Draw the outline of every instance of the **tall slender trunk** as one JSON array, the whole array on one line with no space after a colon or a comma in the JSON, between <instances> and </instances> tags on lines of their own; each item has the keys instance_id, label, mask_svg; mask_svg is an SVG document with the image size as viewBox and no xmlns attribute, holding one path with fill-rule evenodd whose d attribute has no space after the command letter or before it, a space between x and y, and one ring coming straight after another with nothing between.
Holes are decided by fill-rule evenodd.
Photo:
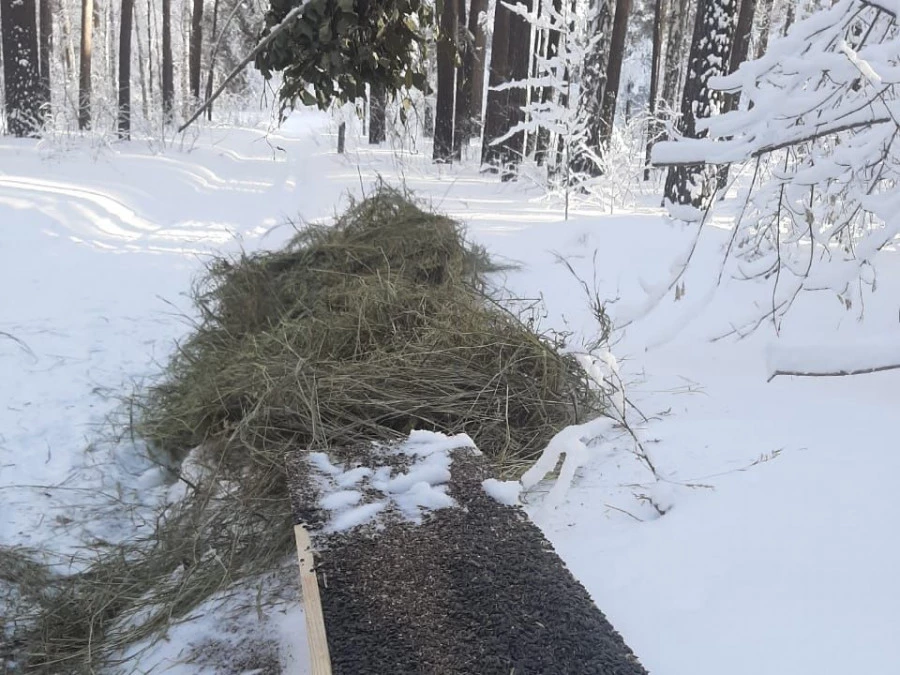
<instances>
[{"instance_id":1,"label":"tall slender trunk","mask_svg":"<svg viewBox=\"0 0 900 675\"><path fill-rule=\"evenodd\" d=\"M535 161L540 165L545 162L550 148L551 134L550 129L543 126L538 130L535 147ZM558 55L560 39L560 30L548 29L545 39L544 50L545 58L551 59ZM555 92L550 84L542 88L540 99L542 104L550 103ZM558 14L562 13L562 0L552 0L554 12Z\"/></svg>"},{"instance_id":2,"label":"tall slender trunk","mask_svg":"<svg viewBox=\"0 0 900 675\"><path fill-rule=\"evenodd\" d=\"M82 15L81 38L79 93L79 129L83 130L89 128L91 123L91 96L92 80L91 76L92 60L93 6L93 0L82 0Z\"/></svg>"},{"instance_id":3,"label":"tall slender trunk","mask_svg":"<svg viewBox=\"0 0 900 675\"><path fill-rule=\"evenodd\" d=\"M609 67L612 12L611 0L592 0L588 8L591 13L590 34L597 37L591 49L585 58L582 77L582 86L578 103L579 115L587 123L585 144L590 152L576 152L576 156L572 158L574 171L595 175L599 172L599 168L591 157L590 153L599 154L603 135L604 121L602 111L602 105Z\"/></svg>"},{"instance_id":4,"label":"tall slender trunk","mask_svg":"<svg viewBox=\"0 0 900 675\"><path fill-rule=\"evenodd\" d=\"M794 2L788 2L786 6L786 10L785 19L782 29L782 36L786 36L795 19L796 14L796 10Z\"/></svg>"},{"instance_id":5,"label":"tall slender trunk","mask_svg":"<svg viewBox=\"0 0 900 675\"><path fill-rule=\"evenodd\" d=\"M204 4L204 0L193 0L193 9L191 19L189 66L190 93L195 101L200 98L201 64L202 40L202 25Z\"/></svg>"},{"instance_id":6,"label":"tall slender trunk","mask_svg":"<svg viewBox=\"0 0 900 675\"><path fill-rule=\"evenodd\" d=\"M123 139L131 139L131 49L134 0L122 0L121 8L119 50L118 95L118 136Z\"/></svg>"},{"instance_id":7,"label":"tall slender trunk","mask_svg":"<svg viewBox=\"0 0 900 675\"><path fill-rule=\"evenodd\" d=\"M50 64L53 51L53 13L50 0L39 0L39 41L41 97L44 103L49 105L51 98L51 69Z\"/></svg>"},{"instance_id":8,"label":"tall slender trunk","mask_svg":"<svg viewBox=\"0 0 900 675\"><path fill-rule=\"evenodd\" d=\"M104 77L100 80L109 87L109 94L114 100L117 96L116 92L117 88L117 78L116 74L117 62L115 43L116 32L115 27L115 16L112 10L113 0L106 0L103 8L105 12L105 16L103 22L97 21L97 25L102 25L106 27L103 32L104 48L103 53L105 57L104 62L105 68ZM99 5L95 1L95 9Z\"/></svg>"},{"instance_id":9,"label":"tall slender trunk","mask_svg":"<svg viewBox=\"0 0 900 675\"><path fill-rule=\"evenodd\" d=\"M74 37L73 39L74 31L72 25L70 10L67 0L63 0L61 9L63 32L63 60L67 78L66 82L67 88L71 78L74 79L75 65L76 58L75 56Z\"/></svg>"},{"instance_id":10,"label":"tall slender trunk","mask_svg":"<svg viewBox=\"0 0 900 675\"><path fill-rule=\"evenodd\" d=\"M378 144L386 141L386 117L387 95L386 88L382 85L373 85L371 88L369 106L369 126L368 135L370 144Z\"/></svg>"},{"instance_id":11,"label":"tall slender trunk","mask_svg":"<svg viewBox=\"0 0 900 675\"><path fill-rule=\"evenodd\" d=\"M218 33L219 0L215 0L213 6L212 29L212 35L213 45L210 51L208 70L208 75L204 100L210 100L214 80L214 70L215 58L217 54L220 40ZM207 119L212 122L213 106L211 103L207 109ZM235 9L239 6L236 2Z\"/></svg>"},{"instance_id":12,"label":"tall slender trunk","mask_svg":"<svg viewBox=\"0 0 900 675\"><path fill-rule=\"evenodd\" d=\"M489 78L489 85L484 116L482 155L482 163L497 169L506 163L507 159L503 148L493 142L503 135L509 127L508 112L509 90L497 91L496 87L510 80L510 68L508 60L511 12L502 3L498 3L495 10Z\"/></svg>"},{"instance_id":13,"label":"tall slender trunk","mask_svg":"<svg viewBox=\"0 0 900 675\"><path fill-rule=\"evenodd\" d=\"M486 67L485 59L486 53L486 33L481 22L483 13L487 13L488 5L487 0L471 0L471 4L468 19L468 30L470 39L474 38L473 48L467 55L471 61L471 76L469 80L470 102L470 117L471 121L470 134L474 136L478 133L481 125L484 103L484 82Z\"/></svg>"},{"instance_id":14,"label":"tall slender trunk","mask_svg":"<svg viewBox=\"0 0 900 675\"><path fill-rule=\"evenodd\" d=\"M458 63L456 71L455 103L453 133L453 159L460 162L462 155L462 146L467 145L471 134L471 89L469 82L472 76L472 68L473 64L471 56L474 46L469 38L467 25L466 0L455 0L457 5L457 27L455 44Z\"/></svg>"},{"instance_id":15,"label":"tall slender trunk","mask_svg":"<svg viewBox=\"0 0 900 675\"><path fill-rule=\"evenodd\" d=\"M666 34L664 42L666 46L666 53L663 65L662 92L660 100L666 104L669 110L676 110L678 103L680 78L683 70L686 41L686 29L690 12L690 3L686 0L670 0L666 20Z\"/></svg>"},{"instance_id":16,"label":"tall slender trunk","mask_svg":"<svg viewBox=\"0 0 900 675\"><path fill-rule=\"evenodd\" d=\"M615 120L616 107L620 82L622 64L624 56L624 48L629 16L631 9L631 0L617 0L613 22L613 27L610 44L610 52L600 113L602 121L600 140L601 147L605 148L609 145Z\"/></svg>"},{"instance_id":17,"label":"tall slender trunk","mask_svg":"<svg viewBox=\"0 0 900 675\"><path fill-rule=\"evenodd\" d=\"M529 77L537 79L539 62L545 55L548 31L537 25L531 25L531 39L532 47L529 66ZM525 157L533 157L536 151L537 132L527 131L525 141ZM533 105L540 100L542 88L532 83L529 86L527 94L529 104ZM536 0L535 15L538 22L542 19L543 0ZM530 111L527 116L531 115Z\"/></svg>"},{"instance_id":18,"label":"tall slender trunk","mask_svg":"<svg viewBox=\"0 0 900 675\"><path fill-rule=\"evenodd\" d=\"M137 55L139 67L138 71L141 90L142 112L145 119L149 119L150 111L147 82L147 64L143 46L142 33L140 21L140 13L133 8L133 16L134 24L133 29L135 37L135 43L137 47Z\"/></svg>"},{"instance_id":19,"label":"tall slender trunk","mask_svg":"<svg viewBox=\"0 0 900 675\"><path fill-rule=\"evenodd\" d=\"M37 15L34 0L1 0L0 5L0 32L3 38L2 52L7 125L9 132L16 136L26 136L35 134L39 131L42 97L40 78Z\"/></svg>"},{"instance_id":20,"label":"tall slender trunk","mask_svg":"<svg viewBox=\"0 0 900 675\"><path fill-rule=\"evenodd\" d=\"M153 60L154 51L153 28L156 24L156 13L152 11L154 0L147 0L147 34L148 56L147 60L148 70L148 83L149 95L152 99L154 90L154 72L153 68L154 58ZM155 32L159 33L158 26Z\"/></svg>"},{"instance_id":21,"label":"tall slender trunk","mask_svg":"<svg viewBox=\"0 0 900 675\"><path fill-rule=\"evenodd\" d=\"M728 66L728 73L736 71L741 64L747 60L756 5L756 0L735 0L740 3L731 49ZM740 101L740 93L725 93L722 112L728 112L737 109ZM729 164L720 165L718 176L718 187L721 191L726 187L729 171Z\"/></svg>"},{"instance_id":22,"label":"tall slender trunk","mask_svg":"<svg viewBox=\"0 0 900 675\"><path fill-rule=\"evenodd\" d=\"M453 140L453 133L455 57L456 52L455 37L457 30L457 0L443 0L440 5L439 30L439 38L437 44L437 86L435 110L435 124L433 150L433 161L441 163L448 163L452 160Z\"/></svg>"},{"instance_id":23,"label":"tall slender trunk","mask_svg":"<svg viewBox=\"0 0 900 675\"><path fill-rule=\"evenodd\" d=\"M528 77L531 60L531 25L522 15L512 14L510 20L508 60L511 80L517 82L524 82ZM527 103L527 89L523 86L511 88L508 100L508 121L510 129L525 121L524 107ZM502 142L510 165L518 165L523 158L525 147L525 132L520 130ZM521 0L518 4L523 5L526 12L532 11L533 0ZM515 174L513 170L502 175L504 180L512 179Z\"/></svg>"},{"instance_id":24,"label":"tall slender trunk","mask_svg":"<svg viewBox=\"0 0 900 675\"><path fill-rule=\"evenodd\" d=\"M679 128L686 138L699 138L706 134L698 133L696 126L697 120L709 116L720 105L721 93L711 91L707 83L710 77L726 74L733 41L735 6L737 0L699 0L694 26L687 75L683 92ZM703 165L680 165L669 168L664 193L670 202L690 205L701 207L709 197L710 185L705 183Z\"/></svg>"},{"instance_id":25,"label":"tall slender trunk","mask_svg":"<svg viewBox=\"0 0 900 675\"><path fill-rule=\"evenodd\" d=\"M167 122L171 122L174 111L174 69L172 47L171 14L171 0L162 0L162 85L163 107L164 116Z\"/></svg>"},{"instance_id":26,"label":"tall slender trunk","mask_svg":"<svg viewBox=\"0 0 900 675\"><path fill-rule=\"evenodd\" d=\"M760 11L756 13L755 19L758 24L756 31L757 38L754 48L754 59L759 59L766 53L771 27L771 15L773 10L774 0L762 0Z\"/></svg>"},{"instance_id":27,"label":"tall slender trunk","mask_svg":"<svg viewBox=\"0 0 900 675\"><path fill-rule=\"evenodd\" d=\"M659 126L656 118L658 110L658 95L661 63L664 4L664 0L655 0L652 53L651 60L651 75L649 97L649 118L647 130L647 138L645 160L645 168L643 178L646 182L650 177L650 170L649 166L652 146L656 141L659 134Z\"/></svg>"},{"instance_id":28,"label":"tall slender trunk","mask_svg":"<svg viewBox=\"0 0 900 675\"><path fill-rule=\"evenodd\" d=\"M182 116L188 116L192 105L192 98L190 82L191 72L191 32L192 14L189 8L194 0L182 0L180 13L181 23L181 38L180 42L182 59L178 70L180 89L180 101L182 108Z\"/></svg>"}]
</instances>

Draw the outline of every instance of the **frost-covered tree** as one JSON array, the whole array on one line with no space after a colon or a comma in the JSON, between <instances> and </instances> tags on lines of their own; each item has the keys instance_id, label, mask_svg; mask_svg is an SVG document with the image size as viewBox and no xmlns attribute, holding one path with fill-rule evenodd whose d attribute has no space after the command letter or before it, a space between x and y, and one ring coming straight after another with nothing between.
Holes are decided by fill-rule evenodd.
<instances>
[{"instance_id":1,"label":"frost-covered tree","mask_svg":"<svg viewBox=\"0 0 900 675\"><path fill-rule=\"evenodd\" d=\"M686 138L656 145L653 155L654 163L670 165L739 164L750 182L736 206L715 202L710 209L734 208L734 230L727 254L736 257L739 276L768 278L774 283L770 311L765 315L777 324L803 289L835 292L848 309L875 280L874 257L900 237L900 118L897 111L900 104L900 33L897 26L896 5L885 0L838 0L835 4L793 24L786 37L772 40L764 57L743 64L734 74L711 79L710 86L721 92L740 93L742 105L737 110L697 121L697 130L707 134L703 139ZM712 217L712 211L692 218ZM677 215L690 217L682 208Z\"/></svg>"}]
</instances>

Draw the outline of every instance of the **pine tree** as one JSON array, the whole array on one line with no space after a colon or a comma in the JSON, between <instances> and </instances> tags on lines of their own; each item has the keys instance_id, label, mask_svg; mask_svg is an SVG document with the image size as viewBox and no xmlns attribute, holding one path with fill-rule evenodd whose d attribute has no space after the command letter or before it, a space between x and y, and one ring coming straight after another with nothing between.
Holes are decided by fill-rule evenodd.
<instances>
[{"instance_id":1,"label":"pine tree","mask_svg":"<svg viewBox=\"0 0 900 675\"><path fill-rule=\"evenodd\" d=\"M174 68L172 48L171 5L171 0L162 0L162 96L164 117L167 121L171 121L174 111Z\"/></svg>"},{"instance_id":2,"label":"pine tree","mask_svg":"<svg viewBox=\"0 0 900 675\"><path fill-rule=\"evenodd\" d=\"M82 11L79 88L79 128L83 130L91 126L92 54L93 50L93 27L94 11L93 0L82 0Z\"/></svg>"},{"instance_id":3,"label":"pine tree","mask_svg":"<svg viewBox=\"0 0 900 675\"><path fill-rule=\"evenodd\" d=\"M682 96L681 113L677 126L682 136L689 138L699 138L706 135L698 133L696 123L698 119L708 117L721 108L723 95L710 89L708 82L711 77L726 74L733 40L736 0L699 0L695 20L687 75ZM665 197L672 203L699 206L704 202L711 188L703 183L704 166L685 164L671 167L668 172L665 189Z\"/></svg>"},{"instance_id":4,"label":"pine tree","mask_svg":"<svg viewBox=\"0 0 900 675\"><path fill-rule=\"evenodd\" d=\"M193 9L191 17L190 45L189 66L189 84L191 94L195 101L199 99L200 95L201 68L203 39L202 39L204 0L193 0Z\"/></svg>"},{"instance_id":5,"label":"pine tree","mask_svg":"<svg viewBox=\"0 0 900 675\"><path fill-rule=\"evenodd\" d=\"M50 66L53 50L53 12L51 6L51 0L39 0L39 44L41 95L42 101L49 105L51 98L51 73Z\"/></svg>"},{"instance_id":6,"label":"pine tree","mask_svg":"<svg viewBox=\"0 0 900 675\"><path fill-rule=\"evenodd\" d=\"M608 65L603 90L602 102L600 111L601 117L600 142L601 148L606 148L610 141L614 124L622 66L625 49L625 41L628 25L629 16L632 4L630 0L616 0L616 4L609 49Z\"/></svg>"},{"instance_id":7,"label":"pine tree","mask_svg":"<svg viewBox=\"0 0 900 675\"><path fill-rule=\"evenodd\" d=\"M533 53L531 45L531 24L520 12L513 12L510 18L508 63L511 81L522 82L528 80ZM507 129L512 129L522 124L526 119L524 110L527 102L527 87L514 87L509 90L507 102ZM503 149L502 154L506 157L507 167L514 167L520 163L525 154L525 129L509 135L499 143ZM533 0L520 0L516 6L525 13L532 11ZM508 180L515 176L515 171L507 171L502 174L503 179Z\"/></svg>"},{"instance_id":8,"label":"pine tree","mask_svg":"<svg viewBox=\"0 0 900 675\"><path fill-rule=\"evenodd\" d=\"M471 64L465 72L472 74L467 81L470 92L470 136L478 134L481 126L484 100L484 81L486 69L485 61L487 36L482 21L486 16L488 5L487 0L471 0L471 4L468 19L468 37L473 40L472 48L465 54Z\"/></svg>"},{"instance_id":9,"label":"pine tree","mask_svg":"<svg viewBox=\"0 0 900 675\"><path fill-rule=\"evenodd\" d=\"M386 118L387 96L385 86L376 84L371 87L369 103L369 133L368 138L370 144L378 144L386 141Z\"/></svg>"},{"instance_id":10,"label":"pine tree","mask_svg":"<svg viewBox=\"0 0 900 675\"><path fill-rule=\"evenodd\" d=\"M457 10L456 55L458 63L456 70L455 102L453 132L453 158L456 162L462 159L462 147L467 144L471 135L471 87L470 83L474 64L471 56L474 46L468 32L467 21L466 0L456 0Z\"/></svg>"},{"instance_id":11,"label":"pine tree","mask_svg":"<svg viewBox=\"0 0 900 675\"><path fill-rule=\"evenodd\" d=\"M133 28L134 0L122 0L121 7L119 53L118 88L118 136L123 139L130 139L131 125L131 47Z\"/></svg>"},{"instance_id":12,"label":"pine tree","mask_svg":"<svg viewBox=\"0 0 900 675\"><path fill-rule=\"evenodd\" d=\"M648 107L649 120L647 132L646 157L647 166L644 171L644 181L650 180L650 167L651 149L659 135L659 125L657 121L659 92L662 58L662 45L664 4L663 0L655 0L653 31L652 41L651 74Z\"/></svg>"},{"instance_id":13,"label":"pine tree","mask_svg":"<svg viewBox=\"0 0 900 675\"><path fill-rule=\"evenodd\" d=\"M17 136L25 136L36 133L39 127L42 101L40 82L36 7L34 0L3 0L0 4L0 30L3 42L4 90L6 106L7 126L10 133Z\"/></svg>"},{"instance_id":14,"label":"pine tree","mask_svg":"<svg viewBox=\"0 0 900 675\"><path fill-rule=\"evenodd\" d=\"M509 89L497 89L502 85L511 81L508 59L511 11L500 2L496 6L494 18L488 82L489 86L485 108L484 119L482 153L482 163L496 170L506 164L508 159L505 155L505 148L495 145L494 141L504 135L510 127L508 105Z\"/></svg>"},{"instance_id":15,"label":"pine tree","mask_svg":"<svg viewBox=\"0 0 900 675\"><path fill-rule=\"evenodd\" d=\"M454 65L456 52L455 41L457 30L457 0L443 0L439 5L439 32L437 46L437 86L435 110L435 121L433 151L433 161L447 164L452 160L453 142L453 127L455 80L455 69Z\"/></svg>"}]
</instances>

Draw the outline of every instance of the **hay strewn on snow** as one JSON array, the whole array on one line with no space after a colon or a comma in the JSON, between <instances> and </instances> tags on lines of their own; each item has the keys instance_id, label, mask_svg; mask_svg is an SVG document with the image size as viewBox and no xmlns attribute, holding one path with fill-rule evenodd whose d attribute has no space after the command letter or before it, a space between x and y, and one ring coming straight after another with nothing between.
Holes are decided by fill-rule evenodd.
<instances>
[{"instance_id":1,"label":"hay strewn on snow","mask_svg":"<svg viewBox=\"0 0 900 675\"><path fill-rule=\"evenodd\" d=\"M307 227L284 249L216 263L197 299L204 321L172 361L167 382L150 392L139 429L144 437L176 455L212 439L225 440L251 463L281 463L280 449L287 445L320 449L380 438L416 428L469 433L483 451L502 463L534 459L551 435L598 405L579 366L488 296L486 276L492 265L484 252L466 243L459 223L421 209L393 190L383 188L372 197L351 207L334 226Z\"/></svg>"},{"instance_id":2,"label":"hay strewn on snow","mask_svg":"<svg viewBox=\"0 0 900 675\"><path fill-rule=\"evenodd\" d=\"M514 474L536 456L555 431L599 411L601 400L578 365L490 296L487 276L494 268L485 252L467 243L458 223L420 208L400 193L382 186L372 197L353 205L331 226L307 226L283 250L217 260L194 293L200 320L194 333L179 347L161 382L136 400L136 431L159 450L181 462L196 447L189 460L206 468L180 476L188 486L185 499L161 512L153 536L99 552L83 572L46 583L45 592L28 596L30 611L16 624L17 666L41 672L90 672L132 644L158 636L172 622L239 581L276 569L291 550L291 517L283 459L287 449L326 449L375 440L391 440L415 428L469 434L502 471ZM19 576L35 581L43 572L18 555Z\"/></svg>"}]
</instances>

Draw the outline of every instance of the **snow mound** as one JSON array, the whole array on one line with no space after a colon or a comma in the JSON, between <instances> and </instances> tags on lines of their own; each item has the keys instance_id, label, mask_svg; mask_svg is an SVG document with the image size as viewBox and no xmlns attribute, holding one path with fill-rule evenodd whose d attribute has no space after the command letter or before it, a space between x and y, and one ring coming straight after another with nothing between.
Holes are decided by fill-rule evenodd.
<instances>
[{"instance_id":1,"label":"snow mound","mask_svg":"<svg viewBox=\"0 0 900 675\"><path fill-rule=\"evenodd\" d=\"M519 499L522 489L522 484L518 481L502 481L491 478L482 482L482 486L487 494L499 503L510 506L514 506L519 504Z\"/></svg>"}]
</instances>

